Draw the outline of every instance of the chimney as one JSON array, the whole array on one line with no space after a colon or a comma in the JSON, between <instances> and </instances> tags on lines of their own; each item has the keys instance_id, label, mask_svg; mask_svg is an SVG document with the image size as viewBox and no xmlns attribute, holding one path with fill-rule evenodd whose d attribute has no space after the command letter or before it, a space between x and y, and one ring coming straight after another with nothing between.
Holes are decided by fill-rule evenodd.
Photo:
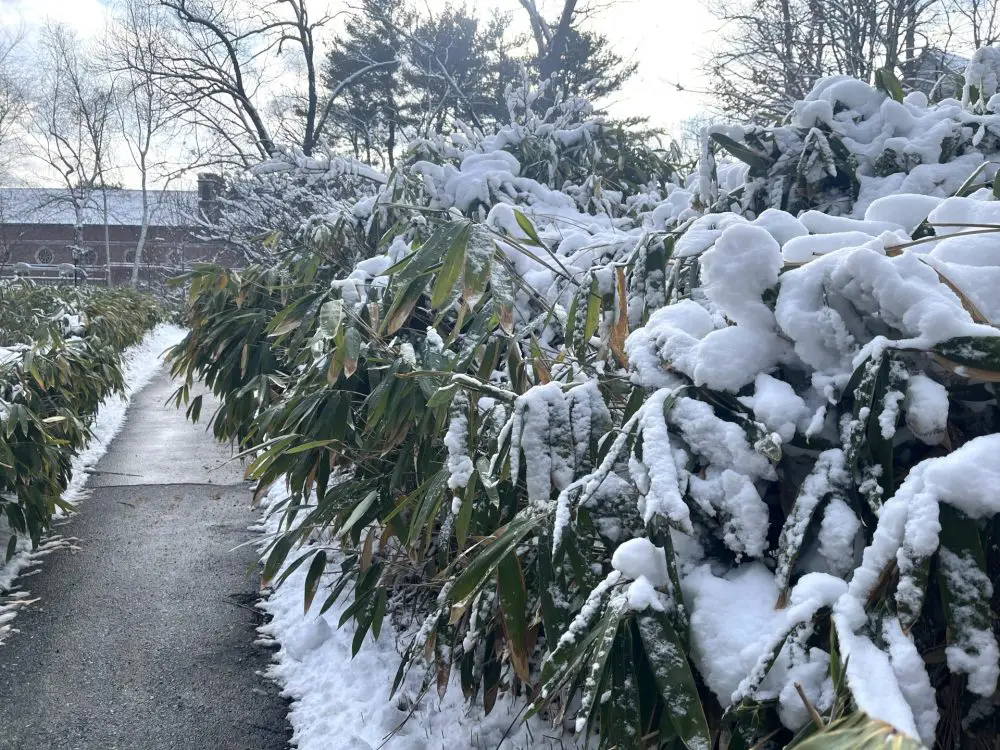
<instances>
[{"instance_id":1,"label":"chimney","mask_svg":"<svg viewBox=\"0 0 1000 750\"><path fill-rule=\"evenodd\" d=\"M223 179L220 175L212 173L199 173L197 178L198 186L198 192L199 212L204 220L211 223L217 223L220 217L220 206L219 201L224 185Z\"/></svg>"}]
</instances>

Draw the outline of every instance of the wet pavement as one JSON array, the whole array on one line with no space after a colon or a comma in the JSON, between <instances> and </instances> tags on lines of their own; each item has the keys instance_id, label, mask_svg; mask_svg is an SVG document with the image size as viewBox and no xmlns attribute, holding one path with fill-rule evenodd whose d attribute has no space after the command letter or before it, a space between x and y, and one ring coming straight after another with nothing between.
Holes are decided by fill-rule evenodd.
<instances>
[{"instance_id":1,"label":"wet pavement","mask_svg":"<svg viewBox=\"0 0 1000 750\"><path fill-rule=\"evenodd\" d=\"M204 428L187 422L182 411L163 405L175 387L163 372L134 398L124 427L98 465L88 485L94 489L79 513L58 530L77 539L78 551L60 550L47 558L39 573L22 581L37 602L21 610L13 633L0 648L0 750L279 750L287 746L286 705L273 684L258 673L267 667L269 653L254 644L260 616L253 608L258 586L256 559L247 526L255 520L241 468ZM214 407L207 401L201 415L206 422Z\"/></svg>"}]
</instances>

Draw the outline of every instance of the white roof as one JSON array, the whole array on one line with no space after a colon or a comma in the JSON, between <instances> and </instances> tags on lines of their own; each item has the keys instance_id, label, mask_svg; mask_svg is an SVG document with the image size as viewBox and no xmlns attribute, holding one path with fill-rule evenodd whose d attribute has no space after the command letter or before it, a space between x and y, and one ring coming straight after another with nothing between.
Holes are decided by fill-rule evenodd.
<instances>
[{"instance_id":1,"label":"white roof","mask_svg":"<svg viewBox=\"0 0 1000 750\"><path fill-rule=\"evenodd\" d=\"M0 224L24 224L75 225L76 221L72 200L68 190L55 188L0 188ZM148 194L151 226L172 226L181 227L194 225L198 204L198 195L196 191L171 190L167 191L150 190ZM107 193L108 203L108 224L115 226L140 226L142 222L142 191L127 189L109 189ZM102 191L94 190L84 208L84 225L104 225Z\"/></svg>"}]
</instances>

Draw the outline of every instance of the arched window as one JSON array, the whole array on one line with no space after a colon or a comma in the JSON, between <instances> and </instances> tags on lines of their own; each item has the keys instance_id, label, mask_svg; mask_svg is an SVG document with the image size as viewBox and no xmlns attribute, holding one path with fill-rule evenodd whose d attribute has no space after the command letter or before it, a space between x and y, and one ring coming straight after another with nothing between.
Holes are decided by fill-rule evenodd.
<instances>
[{"instance_id":1,"label":"arched window","mask_svg":"<svg viewBox=\"0 0 1000 750\"><path fill-rule=\"evenodd\" d=\"M93 249L88 247L80 248L77 252L77 260L79 264L86 265L92 265L95 261L95 253Z\"/></svg>"},{"instance_id":2,"label":"arched window","mask_svg":"<svg viewBox=\"0 0 1000 750\"><path fill-rule=\"evenodd\" d=\"M127 250L124 255L124 259L126 263L130 264L134 264L136 255L134 250Z\"/></svg>"}]
</instances>

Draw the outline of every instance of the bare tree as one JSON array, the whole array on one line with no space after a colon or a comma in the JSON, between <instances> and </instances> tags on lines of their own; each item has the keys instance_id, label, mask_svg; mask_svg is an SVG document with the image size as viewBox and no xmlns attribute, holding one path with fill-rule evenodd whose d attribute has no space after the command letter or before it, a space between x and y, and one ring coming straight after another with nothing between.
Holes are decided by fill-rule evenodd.
<instances>
[{"instance_id":1,"label":"bare tree","mask_svg":"<svg viewBox=\"0 0 1000 750\"><path fill-rule=\"evenodd\" d=\"M108 224L107 178L110 167L108 156L111 124L114 110L115 94L112 86L103 81L91 58L86 57L81 43L69 28L63 25L49 24L42 30L39 47L43 74L34 108L36 122L35 137L39 140L44 159L59 176L67 192L67 198L75 215L73 245L74 259L78 259L85 250L83 232L86 210L94 205L95 193L100 193L105 232L105 250L109 284L111 280L111 263Z\"/></svg>"},{"instance_id":2,"label":"bare tree","mask_svg":"<svg viewBox=\"0 0 1000 750\"><path fill-rule=\"evenodd\" d=\"M719 97L718 110L755 119L782 116L792 102L805 96L819 77L835 74L845 74L871 82L876 71L883 67L909 69L921 48L930 45L939 30L940 0L718 0L709 0L709 10L721 21L718 44L706 68Z\"/></svg>"},{"instance_id":3,"label":"bare tree","mask_svg":"<svg viewBox=\"0 0 1000 750\"><path fill-rule=\"evenodd\" d=\"M150 76L160 90L168 94L170 108L180 119L201 129L200 138L211 137L216 142L213 150L234 165L244 168L278 153L277 135L281 120L270 115L268 105L282 88L294 90L291 97L302 116L294 119L295 131L291 136L292 144L308 156L318 147L325 122L331 110L330 102L340 91L322 92L317 70L317 32L330 21L330 16L310 17L308 0L139 0L158 12L163 23L155 56L131 61L141 74Z\"/></svg>"},{"instance_id":4,"label":"bare tree","mask_svg":"<svg viewBox=\"0 0 1000 750\"><path fill-rule=\"evenodd\" d=\"M944 0L944 10L948 17L949 28L958 38L961 46L968 51L995 44L1000 41L1000 18L997 0Z\"/></svg>"},{"instance_id":5,"label":"bare tree","mask_svg":"<svg viewBox=\"0 0 1000 750\"><path fill-rule=\"evenodd\" d=\"M28 111L30 102L30 75L26 65L19 55L20 50L24 43L24 27L0 29L0 175L5 175L14 156L13 149L21 134L21 126Z\"/></svg>"},{"instance_id":6,"label":"bare tree","mask_svg":"<svg viewBox=\"0 0 1000 750\"><path fill-rule=\"evenodd\" d=\"M138 171L142 206L139 235L134 252L130 281L133 287L138 286L139 274L151 220L151 183L157 183L159 194L168 189L173 179L184 173L184 167L167 158L168 146L177 140L179 129L167 96L154 73L156 63L163 55L164 20L143 0L126 0L116 23L112 26L106 47L105 66L115 75L119 93L117 116L119 130L134 167Z\"/></svg>"}]
</instances>

